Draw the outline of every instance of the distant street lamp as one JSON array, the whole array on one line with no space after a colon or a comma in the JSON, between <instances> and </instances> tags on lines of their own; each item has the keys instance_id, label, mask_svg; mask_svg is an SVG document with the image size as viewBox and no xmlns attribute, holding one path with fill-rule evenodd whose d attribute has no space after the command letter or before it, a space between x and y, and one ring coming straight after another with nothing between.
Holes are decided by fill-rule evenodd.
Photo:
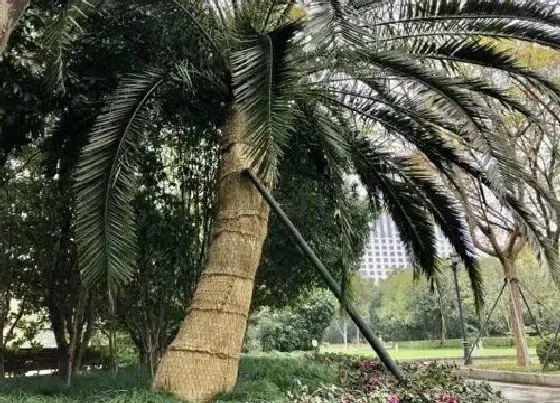
<instances>
[{"instance_id":1,"label":"distant street lamp","mask_svg":"<svg viewBox=\"0 0 560 403\"><path fill-rule=\"evenodd\" d=\"M457 302L459 313L461 328L462 340L464 356L464 362L466 366L472 363L472 359L469 353L469 344L466 338L465 324L464 319L459 284L458 285L457 271L458 267L461 262L460 258L457 255L453 254L450 257L451 265L453 272L455 287Z\"/></svg>"}]
</instances>

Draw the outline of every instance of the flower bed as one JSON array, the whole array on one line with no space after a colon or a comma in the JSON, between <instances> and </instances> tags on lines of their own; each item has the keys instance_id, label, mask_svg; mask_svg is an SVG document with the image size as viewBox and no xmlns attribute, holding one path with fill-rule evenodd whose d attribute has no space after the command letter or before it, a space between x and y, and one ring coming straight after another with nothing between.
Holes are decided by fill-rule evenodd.
<instances>
[{"instance_id":1,"label":"flower bed","mask_svg":"<svg viewBox=\"0 0 560 403\"><path fill-rule=\"evenodd\" d=\"M339 369L339 378L334 385L325 386L317 390L311 390L303 385L288 395L292 402L312 402L316 403L331 402L356 403L354 402L373 403L480 403L485 402L492 403L505 402L499 392L493 391L487 383L465 381L455 373L456 366L452 364L434 363L401 363L402 367L409 374L409 382L405 384L399 383L380 362L365 358L334 354L317 354L306 356L310 360L337 365Z\"/></svg>"}]
</instances>

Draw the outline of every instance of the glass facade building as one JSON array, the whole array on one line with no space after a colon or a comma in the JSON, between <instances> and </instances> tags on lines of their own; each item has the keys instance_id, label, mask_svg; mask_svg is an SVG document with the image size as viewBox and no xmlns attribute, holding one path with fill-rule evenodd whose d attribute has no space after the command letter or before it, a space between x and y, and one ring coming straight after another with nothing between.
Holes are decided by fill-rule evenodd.
<instances>
[{"instance_id":1,"label":"glass facade building","mask_svg":"<svg viewBox=\"0 0 560 403\"><path fill-rule=\"evenodd\" d=\"M360 262L359 268L360 274L364 277L373 279L377 282L386 278L395 270L409 268L412 266L410 257L405 246L401 241L395 224L387 213L382 213L378 219L371 224L363 255ZM437 242L438 252L440 256L450 256L452 249L439 230L437 232Z\"/></svg>"}]
</instances>

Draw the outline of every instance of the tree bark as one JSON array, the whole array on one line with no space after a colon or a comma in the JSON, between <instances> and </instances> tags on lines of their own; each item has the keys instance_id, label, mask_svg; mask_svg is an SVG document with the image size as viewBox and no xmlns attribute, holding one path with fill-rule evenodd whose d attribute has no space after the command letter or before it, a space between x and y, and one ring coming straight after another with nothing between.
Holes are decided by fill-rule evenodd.
<instances>
[{"instance_id":1,"label":"tree bark","mask_svg":"<svg viewBox=\"0 0 560 403\"><path fill-rule=\"evenodd\" d=\"M167 350L157 370L153 386L170 392L178 398L193 401L208 401L218 393L233 389L237 380L239 359L246 328L255 277L267 231L269 208L257 189L243 172L250 167L243 139L246 128L246 117L235 104L229 110L224 132L225 136L218 181L216 217L205 269L198 284L189 310L178 334Z\"/></svg>"},{"instance_id":2,"label":"tree bark","mask_svg":"<svg viewBox=\"0 0 560 403\"><path fill-rule=\"evenodd\" d=\"M515 338L516 347L517 363L518 366L527 367L529 364L529 357L522 313L523 302L521 295L520 287L517 281L517 268L514 260L506 258L503 263L504 274L508 280L510 293L509 320L512 332Z\"/></svg>"},{"instance_id":3,"label":"tree bark","mask_svg":"<svg viewBox=\"0 0 560 403\"><path fill-rule=\"evenodd\" d=\"M348 319L345 313L344 312L343 321L343 326L342 330L343 336L344 349L345 351L348 350Z\"/></svg>"},{"instance_id":4,"label":"tree bark","mask_svg":"<svg viewBox=\"0 0 560 403\"><path fill-rule=\"evenodd\" d=\"M5 377L5 349L3 333L4 329L4 324L0 322L0 380L3 380Z\"/></svg>"},{"instance_id":5,"label":"tree bark","mask_svg":"<svg viewBox=\"0 0 560 403\"><path fill-rule=\"evenodd\" d=\"M29 0L0 0L0 55L3 53L7 46L10 35L16 26L18 21L24 13L29 4Z\"/></svg>"}]
</instances>

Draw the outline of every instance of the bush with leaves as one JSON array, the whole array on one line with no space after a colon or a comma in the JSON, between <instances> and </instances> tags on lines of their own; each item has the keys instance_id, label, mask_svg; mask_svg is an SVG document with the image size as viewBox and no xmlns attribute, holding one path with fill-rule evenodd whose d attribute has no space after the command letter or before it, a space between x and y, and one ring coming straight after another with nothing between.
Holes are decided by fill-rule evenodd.
<instances>
[{"instance_id":1,"label":"bush with leaves","mask_svg":"<svg viewBox=\"0 0 560 403\"><path fill-rule=\"evenodd\" d=\"M334 299L328 292L317 290L299 299L297 304L275 311L263 310L256 314L253 326L255 330L249 332L258 343L249 340L245 343L253 346L258 345L265 351L275 350L284 352L300 350L309 351L313 349L312 340L321 341L325 330L331 322L335 307Z\"/></svg>"},{"instance_id":2,"label":"bush with leaves","mask_svg":"<svg viewBox=\"0 0 560 403\"><path fill-rule=\"evenodd\" d=\"M545 361L549 362L548 363L548 367L553 367L560 368L560 338L556 338L552 335L541 339L537 345L537 353L540 363L544 365Z\"/></svg>"}]
</instances>

